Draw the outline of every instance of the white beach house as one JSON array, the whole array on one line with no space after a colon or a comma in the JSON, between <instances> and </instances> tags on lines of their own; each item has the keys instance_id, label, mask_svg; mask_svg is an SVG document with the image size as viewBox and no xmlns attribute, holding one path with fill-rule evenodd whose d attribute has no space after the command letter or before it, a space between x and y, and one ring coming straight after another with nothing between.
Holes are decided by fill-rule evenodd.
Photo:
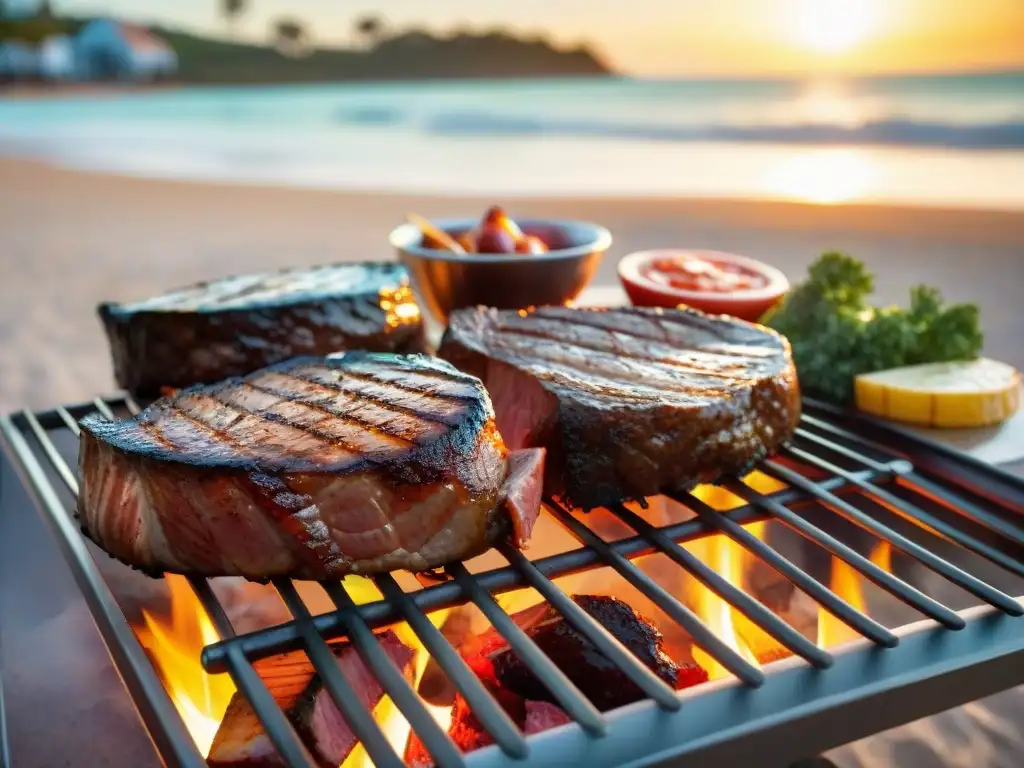
<instances>
[{"instance_id":1,"label":"white beach house","mask_svg":"<svg viewBox=\"0 0 1024 768\"><path fill-rule=\"evenodd\" d=\"M72 38L66 35L54 35L43 40L38 49L37 53L39 73L42 78L53 81L60 81L74 79L78 77L78 70L75 47Z\"/></svg>"},{"instance_id":2,"label":"white beach house","mask_svg":"<svg viewBox=\"0 0 1024 768\"><path fill-rule=\"evenodd\" d=\"M89 22L80 31L75 41L76 57L80 74L84 79L123 79L144 81L158 79L172 75L177 71L178 61L176 54L166 42L143 27L110 19L102 19Z\"/></svg>"}]
</instances>

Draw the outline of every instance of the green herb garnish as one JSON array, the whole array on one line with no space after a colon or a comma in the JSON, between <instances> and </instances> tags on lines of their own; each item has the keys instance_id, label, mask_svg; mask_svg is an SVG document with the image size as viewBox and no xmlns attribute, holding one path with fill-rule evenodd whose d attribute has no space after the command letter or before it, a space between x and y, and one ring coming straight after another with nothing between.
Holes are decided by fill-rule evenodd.
<instances>
[{"instance_id":1,"label":"green herb garnish","mask_svg":"<svg viewBox=\"0 0 1024 768\"><path fill-rule=\"evenodd\" d=\"M852 400L853 380L856 375L912 364L968 360L977 357L983 341L977 304L945 305L937 289L921 285L912 289L909 309L898 307L875 308L866 302L874 288L874 277L859 260L839 252L826 252L810 267L808 280L794 288L781 304L769 312L761 321L789 338L802 390L810 396L839 403Z\"/></svg>"}]
</instances>

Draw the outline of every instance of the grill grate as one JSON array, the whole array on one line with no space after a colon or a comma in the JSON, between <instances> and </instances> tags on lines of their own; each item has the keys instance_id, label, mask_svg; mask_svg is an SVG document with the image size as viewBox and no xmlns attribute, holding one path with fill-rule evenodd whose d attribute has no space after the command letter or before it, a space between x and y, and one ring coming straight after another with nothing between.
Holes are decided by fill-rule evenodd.
<instances>
[{"instance_id":1,"label":"grill grate","mask_svg":"<svg viewBox=\"0 0 1024 768\"><path fill-rule=\"evenodd\" d=\"M722 485L746 503L721 513L689 493L672 497L696 513L694 519L658 527L622 505L607 510L635 534L608 542L581 516L547 499L547 513L581 544L580 548L533 560L509 545L498 548L509 565L473 574L460 562L444 569L448 580L406 593L390 573L373 578L384 599L357 606L340 581L321 584L337 610L312 617L290 580L272 581L294 620L238 637L207 580L190 578L191 586L223 640L204 649L201 663L211 673L227 672L251 704L282 757L292 766L315 764L254 669L254 660L303 648L339 709L378 767L403 764L334 663L326 640L347 637L439 766L505 766L541 754L543 764L656 764L686 756L688 765L723 764L755 758L763 766L778 765L1024 682L1024 638L1021 601L936 553L943 547L918 544L919 538L975 553L1017 578L1024 575L1024 482L1002 471L870 419L849 420L842 411L809 401L793 444L757 468L787 486L766 494L736 479ZM118 397L36 413L25 412L0 420L5 440L73 570L105 640L163 759L170 765L204 765L153 668L103 580L72 515L78 480L65 457L76 455L79 417L96 410L111 418L139 410L129 398ZM610 567L693 637L694 644L737 677L675 692L642 664L551 580L600 567ZM425 614L431 610L474 603L580 727L526 738ZM646 701L602 715L511 619L493 596L531 586L650 698ZM865 640L833 651L824 651L749 594L736 587L679 544L720 532L782 575ZM463 756L376 640L372 629L406 621L498 746ZM742 526L764 520L775 520L848 565L924 617L924 621L893 631L865 614ZM763 670L721 640L692 611L632 561L655 552L664 555L794 655ZM957 612L872 562L815 523L810 508L839 515L970 594L982 605ZM879 511L914 527L915 537L905 535Z\"/></svg>"}]
</instances>

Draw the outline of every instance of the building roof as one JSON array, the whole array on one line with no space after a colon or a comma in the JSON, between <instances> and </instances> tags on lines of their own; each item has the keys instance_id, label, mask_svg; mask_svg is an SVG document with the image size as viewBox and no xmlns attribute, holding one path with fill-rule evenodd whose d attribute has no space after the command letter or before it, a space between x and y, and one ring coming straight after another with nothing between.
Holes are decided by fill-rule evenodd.
<instances>
[{"instance_id":1,"label":"building roof","mask_svg":"<svg viewBox=\"0 0 1024 768\"><path fill-rule=\"evenodd\" d=\"M119 24L122 35L128 44L133 48L139 50L159 50L163 51L170 50L170 46L164 40L143 27L138 25L124 22L120 22Z\"/></svg>"}]
</instances>

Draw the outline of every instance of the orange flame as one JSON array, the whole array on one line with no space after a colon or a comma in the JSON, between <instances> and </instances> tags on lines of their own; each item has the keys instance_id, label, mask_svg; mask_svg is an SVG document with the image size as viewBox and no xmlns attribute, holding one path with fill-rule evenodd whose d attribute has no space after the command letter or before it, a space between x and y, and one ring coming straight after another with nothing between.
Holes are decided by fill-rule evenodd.
<instances>
[{"instance_id":1,"label":"orange flame","mask_svg":"<svg viewBox=\"0 0 1024 768\"><path fill-rule=\"evenodd\" d=\"M866 611L866 602L861 582L863 577L851 566L838 558L833 557L831 567L830 589L854 608L862 613ZM822 608L819 610L817 644L823 648L839 645L859 638L860 634ZM869 559L877 566L887 572L891 572L891 548L888 542L882 540L873 550Z\"/></svg>"},{"instance_id":2,"label":"orange flame","mask_svg":"<svg viewBox=\"0 0 1024 768\"><path fill-rule=\"evenodd\" d=\"M402 759L411 731L411 726L389 696L384 696L373 710L373 716L395 753ZM391 627L400 640L415 651L411 681L413 688L417 691L430 656L416 635L406 623ZM383 597L373 582L365 578L350 576L345 579L346 590L358 605ZM373 768L373 763L362 744L357 745L342 764L341 768ZM451 708L426 705L432 717L446 730L450 722ZM428 618L437 628L442 625L450 610L445 609L428 614Z\"/></svg>"},{"instance_id":3,"label":"orange flame","mask_svg":"<svg viewBox=\"0 0 1024 768\"><path fill-rule=\"evenodd\" d=\"M696 596L695 611L715 635L754 666L789 653L741 613L737 611L707 588L700 586ZM686 544L687 548L731 584L749 592L746 577L756 558L727 536L717 534ZM737 508L745 504L745 500L721 487L704 485L696 488L692 494L719 512ZM768 494L785 488L784 484L762 473L756 471L744 478L744 482L759 493ZM728 671L703 650L695 647L693 651L694 660L707 671L710 679L716 679L728 675ZM745 524L744 529L762 541L766 537L766 522Z\"/></svg>"},{"instance_id":4,"label":"orange flame","mask_svg":"<svg viewBox=\"0 0 1024 768\"><path fill-rule=\"evenodd\" d=\"M697 596L696 612L716 635L749 662L757 666L758 662L753 652L737 631L734 617L739 615L730 605L705 587L701 587ZM722 535L716 535L695 543L693 549L703 549L703 552L693 552L734 586L742 586L744 551L732 540ZM693 652L694 660L707 671L710 679L716 679L728 675L728 671L702 649L694 647Z\"/></svg>"},{"instance_id":5,"label":"orange flame","mask_svg":"<svg viewBox=\"0 0 1024 768\"><path fill-rule=\"evenodd\" d=\"M219 640L219 635L183 576L169 575L165 577L170 592L171 608L169 617L162 617L143 609L144 624L135 628L140 641L148 651L169 695L201 753L207 755L235 688L229 675L208 675L199 662L203 647ZM398 755L403 755L410 728L389 697L384 697L374 709L374 715ZM426 666L428 656L415 634L404 624L393 628L403 642L416 650L413 681L417 686ZM356 603L361 604L380 598L380 593L370 580L358 577L348 577L345 581L346 589ZM345 768L368 768L373 764L359 744L344 764ZM445 729L451 716L449 707L428 707L432 714ZM430 614L430 620L438 626L443 621L447 610Z\"/></svg>"},{"instance_id":6,"label":"orange flame","mask_svg":"<svg viewBox=\"0 0 1024 768\"><path fill-rule=\"evenodd\" d=\"M403 758L407 743L411 733L411 726L389 696L384 696L373 710L373 717L380 727L388 742L399 758ZM416 636L407 625L403 624L393 628L402 642L416 650L412 679L413 688L417 690L430 657ZM374 764L362 744L357 744L339 768L373 768ZM426 703L427 710L443 730L447 730L451 719L451 706L433 706ZM438 627L442 622L449 611L443 610L430 614L429 618Z\"/></svg>"},{"instance_id":7,"label":"orange flame","mask_svg":"<svg viewBox=\"0 0 1024 768\"><path fill-rule=\"evenodd\" d=\"M876 566L888 573L892 573L892 551L891 546L888 541L881 540L871 553L870 559Z\"/></svg>"},{"instance_id":8,"label":"orange flame","mask_svg":"<svg viewBox=\"0 0 1024 768\"><path fill-rule=\"evenodd\" d=\"M145 625L135 628L140 641L149 652L171 698L200 751L207 754L235 688L229 675L209 675L201 668L200 653L203 647L220 639L212 623L203 610L184 576L166 575L166 581L170 591L171 611L169 619L158 617L146 610L142 611Z\"/></svg>"}]
</instances>

